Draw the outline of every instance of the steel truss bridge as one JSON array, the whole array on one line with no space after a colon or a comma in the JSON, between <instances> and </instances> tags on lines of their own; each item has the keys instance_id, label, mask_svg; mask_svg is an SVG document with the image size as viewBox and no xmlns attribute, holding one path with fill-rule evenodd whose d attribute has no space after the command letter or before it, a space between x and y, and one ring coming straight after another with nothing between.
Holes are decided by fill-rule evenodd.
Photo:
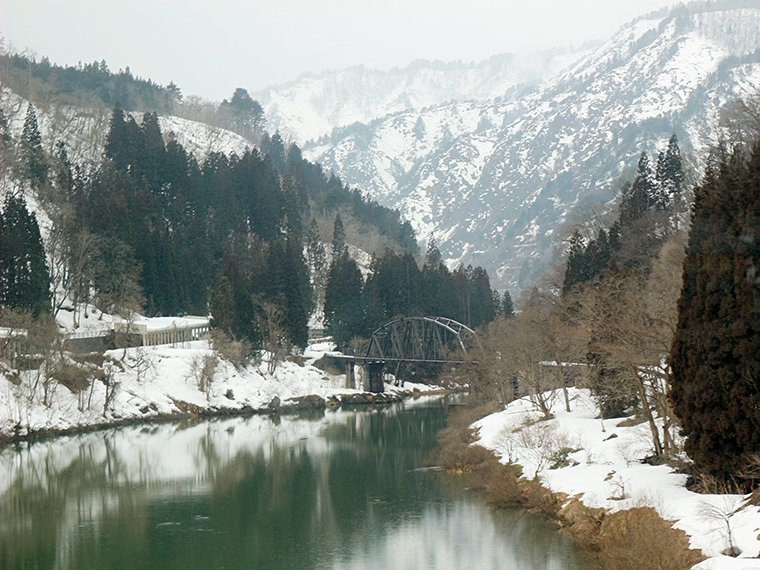
<instances>
[{"instance_id":1,"label":"steel truss bridge","mask_svg":"<svg viewBox=\"0 0 760 570\"><path fill-rule=\"evenodd\" d=\"M397 370L401 363L439 364L454 363L463 363L468 350L480 344L475 332L463 324L445 317L405 317L385 324L373 333L365 356L332 356L346 363L347 386L353 387L355 382L354 367L358 364L364 368L369 378L369 392L383 392L383 370L386 364L397 363Z\"/></svg>"}]
</instances>

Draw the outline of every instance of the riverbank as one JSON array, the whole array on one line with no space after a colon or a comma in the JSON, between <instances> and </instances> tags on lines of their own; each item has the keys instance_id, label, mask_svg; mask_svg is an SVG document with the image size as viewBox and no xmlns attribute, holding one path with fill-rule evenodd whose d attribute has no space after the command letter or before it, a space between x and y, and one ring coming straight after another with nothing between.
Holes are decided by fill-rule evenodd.
<instances>
[{"instance_id":1,"label":"riverbank","mask_svg":"<svg viewBox=\"0 0 760 570\"><path fill-rule=\"evenodd\" d=\"M194 341L181 344L111 350L101 356L73 359L65 355L56 370L32 370L0 373L0 443L150 420L177 419L200 416L265 413L269 414L347 405L385 403L424 393L432 393L437 389L423 384L407 383L402 388L387 384L384 394L371 394L359 389L345 387L345 376L322 370L314 365L332 346L328 343L313 345L300 356L279 362L273 369L265 359L236 367L210 348L207 341Z\"/></svg>"},{"instance_id":2,"label":"riverbank","mask_svg":"<svg viewBox=\"0 0 760 570\"><path fill-rule=\"evenodd\" d=\"M457 443L455 426L447 436L452 444L444 462L449 470L476 471L492 503L498 506L528 508L556 520L582 545L599 553L601 561L607 560L607 568L694 568L700 570L744 570L760 568L760 509L748 503L748 496L698 494L685 489L687 476L668 465L650 465L644 462L651 449L649 429L646 424L621 419L600 421L594 403L587 390L572 389L571 394L571 412L566 412L559 401L554 405L552 419L544 420L526 400L519 400L477 421L465 420ZM470 436L464 429L471 426Z\"/></svg>"}]
</instances>

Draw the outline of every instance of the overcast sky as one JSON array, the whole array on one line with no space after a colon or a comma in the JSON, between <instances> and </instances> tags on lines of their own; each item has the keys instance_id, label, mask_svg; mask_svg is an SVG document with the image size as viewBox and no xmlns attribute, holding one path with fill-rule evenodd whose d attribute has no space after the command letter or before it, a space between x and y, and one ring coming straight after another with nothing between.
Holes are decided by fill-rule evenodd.
<instances>
[{"instance_id":1,"label":"overcast sky","mask_svg":"<svg viewBox=\"0 0 760 570\"><path fill-rule=\"evenodd\" d=\"M186 95L195 94L215 101L230 96L237 86L253 92L270 85L286 82L304 73L362 64L369 68L386 69L403 66L417 59L479 61L500 53L521 53L580 44L586 41L607 38L622 25L637 16L673 4L672 0L219 0L134 0L116 3L110 0L0 0L0 28L6 49L27 50L62 65L105 60L113 71L129 66L133 74L164 85L174 80Z\"/></svg>"}]
</instances>

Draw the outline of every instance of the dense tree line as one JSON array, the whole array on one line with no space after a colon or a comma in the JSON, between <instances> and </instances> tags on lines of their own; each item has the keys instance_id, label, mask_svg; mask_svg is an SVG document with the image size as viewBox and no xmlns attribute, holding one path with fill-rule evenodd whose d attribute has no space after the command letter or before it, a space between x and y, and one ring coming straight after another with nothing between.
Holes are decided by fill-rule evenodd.
<instances>
[{"instance_id":1,"label":"dense tree line","mask_svg":"<svg viewBox=\"0 0 760 570\"><path fill-rule=\"evenodd\" d=\"M691 230L684 265L683 288L678 307L679 316L670 358L673 373L671 398L686 438L685 448L700 473L724 483L734 483L747 490L754 488L760 478L760 413L760 388L757 383L760 372L760 243L760 139L756 139L750 153L740 147L731 152L720 148L709 165L702 184L696 188Z\"/></svg>"},{"instance_id":2,"label":"dense tree line","mask_svg":"<svg viewBox=\"0 0 760 570\"><path fill-rule=\"evenodd\" d=\"M215 326L255 347L307 344L306 323L315 306L314 287L323 291L328 259L320 237L317 220L341 212L349 219L354 236L375 232L400 251L413 254L417 247L412 228L395 213L374 203L302 158L297 146L286 146L279 135L265 136L260 149L251 148L240 154L211 153L200 162L171 137L163 136L156 112L144 113L140 121L117 105L113 109L102 162L89 172L70 162L64 143L58 143L52 156L44 152L33 106L29 105L21 140L13 142L3 121L3 161L11 163L16 179L40 201L52 223L46 246L53 265L47 268L37 225L21 200L10 196L3 207L3 236L15 234L3 239L3 280L35 291L37 302L23 301L24 306L49 307L54 313L72 306L76 318L91 303L104 312L143 311L150 315L205 314L211 309ZM33 255L42 261L31 277L18 277L13 260L22 255ZM257 105L247 104L239 89L229 105L241 105L241 121L256 115ZM19 243L35 251L31 253L5 253ZM13 287L4 287L4 305L10 306ZM50 282L57 293L51 305Z\"/></svg>"},{"instance_id":3,"label":"dense tree line","mask_svg":"<svg viewBox=\"0 0 760 570\"><path fill-rule=\"evenodd\" d=\"M32 56L17 53L1 54L6 84L12 91L30 100L41 97L47 98L55 97L71 104L99 104L111 109L118 101L125 110L132 111L147 109L154 109L161 113L170 111L173 105L181 99L181 90L173 83L163 87L149 80L133 76L129 68L113 73L104 61L67 66L61 66L51 63L46 57L39 60Z\"/></svg>"},{"instance_id":4,"label":"dense tree line","mask_svg":"<svg viewBox=\"0 0 760 570\"><path fill-rule=\"evenodd\" d=\"M49 274L40 232L35 216L30 213L23 198L12 194L8 194L0 211L0 308L5 307L30 311L35 316L50 309L50 287Z\"/></svg>"},{"instance_id":5,"label":"dense tree line","mask_svg":"<svg viewBox=\"0 0 760 570\"><path fill-rule=\"evenodd\" d=\"M666 150L660 153L655 170L651 168L647 153L640 154L634 181L623 186L617 220L608 228L601 228L596 236L586 240L577 228L570 238L566 269L562 286L563 293L567 293L577 285L589 282L611 271L649 271L653 260L663 243L678 229L684 201L684 176L681 155L676 135L672 135Z\"/></svg>"},{"instance_id":6,"label":"dense tree line","mask_svg":"<svg viewBox=\"0 0 760 570\"><path fill-rule=\"evenodd\" d=\"M440 316L454 319L475 329L490 322L504 310L512 312L512 303L507 291L503 299L491 289L488 274L482 267L461 267L452 272L446 266L434 241L429 244L422 269L413 255L386 250L372 259L366 280L362 276L356 261L351 258L339 237L333 244L334 255L329 268L325 301L325 325L339 346L347 346L353 337L367 337L384 324L397 318L413 316ZM338 217L335 234L339 235L341 225Z\"/></svg>"}]
</instances>

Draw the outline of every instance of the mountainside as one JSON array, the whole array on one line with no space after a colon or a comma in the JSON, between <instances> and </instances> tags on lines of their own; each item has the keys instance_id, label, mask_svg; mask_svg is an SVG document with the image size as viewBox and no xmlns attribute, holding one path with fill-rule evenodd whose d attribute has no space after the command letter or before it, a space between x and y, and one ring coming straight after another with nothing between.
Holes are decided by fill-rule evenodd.
<instances>
[{"instance_id":1,"label":"mountainside","mask_svg":"<svg viewBox=\"0 0 760 570\"><path fill-rule=\"evenodd\" d=\"M758 92L760 84L760 0L740 2L694 3L663 13L642 17L621 28L615 37L542 86L511 100L450 102L423 109L396 112L364 124L357 123L334 130L330 136L304 145L304 156L317 161L385 205L399 208L423 238L435 237L447 262L484 265L497 286L521 289L530 284L552 258L557 234L573 208L589 196L609 201L615 196L614 183L644 150L656 157L672 133L677 133L683 152L703 161L705 148L713 143L718 109L733 99Z\"/></svg>"},{"instance_id":2,"label":"mountainside","mask_svg":"<svg viewBox=\"0 0 760 570\"><path fill-rule=\"evenodd\" d=\"M420 111L425 108L455 101L482 101L515 98L519 92L549 78L590 52L590 47L577 50L553 50L523 55L501 54L478 63L448 63L419 60L405 67L383 71L367 69L362 66L324 72L318 75L307 74L288 84L271 87L253 95L264 107L268 128L272 132L278 131L286 138L298 144L330 134L336 128L344 127L357 122L364 123L395 113L411 110Z\"/></svg>"}]
</instances>

